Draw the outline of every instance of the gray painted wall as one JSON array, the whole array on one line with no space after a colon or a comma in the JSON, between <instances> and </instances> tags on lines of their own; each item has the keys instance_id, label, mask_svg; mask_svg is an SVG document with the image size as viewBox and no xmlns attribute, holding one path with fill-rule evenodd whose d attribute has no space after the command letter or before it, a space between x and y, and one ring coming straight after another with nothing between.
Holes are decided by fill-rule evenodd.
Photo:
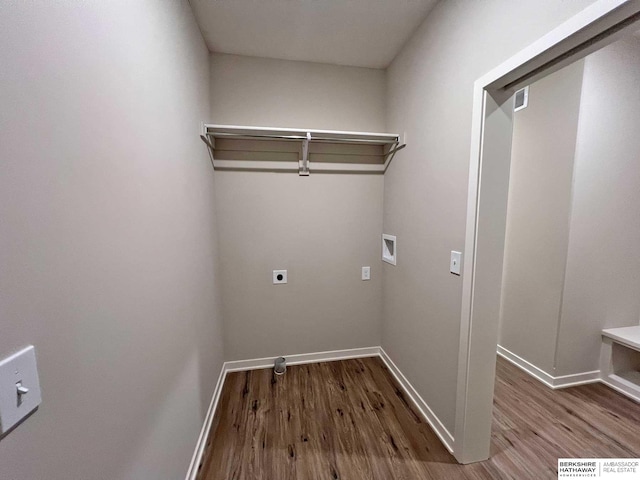
<instances>
[{"instance_id":1,"label":"gray painted wall","mask_svg":"<svg viewBox=\"0 0 640 480\"><path fill-rule=\"evenodd\" d=\"M566 266L571 208L574 161L584 61L579 61L530 85L528 107L514 113L514 120L506 235L499 337L499 345L528 361L553 376L554 372L556 346Z\"/></svg>"},{"instance_id":2,"label":"gray painted wall","mask_svg":"<svg viewBox=\"0 0 640 480\"><path fill-rule=\"evenodd\" d=\"M637 325L640 314L640 215L640 107L640 39L631 36L585 58L585 64L575 163L574 205L571 218L566 280L558 344L557 374L562 375L597 370L601 341L600 332L602 328Z\"/></svg>"},{"instance_id":3,"label":"gray painted wall","mask_svg":"<svg viewBox=\"0 0 640 480\"><path fill-rule=\"evenodd\" d=\"M549 0L532 2L452 0L438 3L389 68L387 99L387 130L407 133L407 147L398 157L385 176L384 231L398 236L399 248L398 267L384 265L383 346L451 433L454 426L462 279L449 273L450 250L462 250L464 245L473 83L476 79L591 3L587 0L560 2Z\"/></svg>"},{"instance_id":4,"label":"gray painted wall","mask_svg":"<svg viewBox=\"0 0 640 480\"><path fill-rule=\"evenodd\" d=\"M234 360L378 345L381 340L382 285L381 272L381 251L383 175L317 174L302 178L295 173L238 172L216 172L216 204L218 208L226 359ZM211 123L341 130L384 131L385 74L378 70L217 54L211 57ZM272 285L273 269L288 269L288 285ZM360 280L362 266L371 266L371 281Z\"/></svg>"},{"instance_id":5,"label":"gray painted wall","mask_svg":"<svg viewBox=\"0 0 640 480\"><path fill-rule=\"evenodd\" d=\"M0 477L13 480L126 479L177 479L185 476L223 359L221 326L216 275L216 236L213 170L198 135L199 123L208 116L208 55L187 1L117 1L103 2L0 2L0 28L3 40L0 55L0 357L29 343L36 345L43 399L40 410L0 442Z\"/></svg>"}]
</instances>

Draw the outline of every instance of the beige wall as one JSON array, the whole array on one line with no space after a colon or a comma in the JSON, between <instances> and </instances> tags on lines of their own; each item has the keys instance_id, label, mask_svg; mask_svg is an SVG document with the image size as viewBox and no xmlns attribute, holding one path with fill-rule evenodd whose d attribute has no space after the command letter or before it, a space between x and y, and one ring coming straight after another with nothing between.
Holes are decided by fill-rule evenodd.
<instances>
[{"instance_id":1,"label":"beige wall","mask_svg":"<svg viewBox=\"0 0 640 480\"><path fill-rule=\"evenodd\" d=\"M360 68L232 55L212 54L211 59L211 123L258 126L385 132L385 71L376 69Z\"/></svg>"},{"instance_id":2,"label":"beige wall","mask_svg":"<svg viewBox=\"0 0 640 480\"><path fill-rule=\"evenodd\" d=\"M225 352L227 360L243 359L379 345L381 338L381 251L383 179L382 175L316 174L303 178L294 173L234 172L216 172L216 204L218 209L225 332ZM227 55L213 55L211 59L211 123L365 131L384 131L384 71ZM288 269L287 285L272 285L273 269ZM360 280L362 266L371 266L371 281Z\"/></svg>"},{"instance_id":3,"label":"beige wall","mask_svg":"<svg viewBox=\"0 0 640 480\"><path fill-rule=\"evenodd\" d=\"M549 374L554 375L556 345L567 257L575 149L584 61L579 61L530 85L528 107L514 113L514 120L506 235L499 337L499 345L533 364Z\"/></svg>"},{"instance_id":4,"label":"beige wall","mask_svg":"<svg viewBox=\"0 0 640 480\"><path fill-rule=\"evenodd\" d=\"M601 341L600 332L602 328L637 325L640 314L640 213L640 135L640 87L640 39L634 37L614 44L586 58L585 65L575 164L574 205L571 220L566 280L558 346L558 375L597 370Z\"/></svg>"},{"instance_id":5,"label":"beige wall","mask_svg":"<svg viewBox=\"0 0 640 480\"><path fill-rule=\"evenodd\" d=\"M399 259L397 267L384 265L383 346L451 433L454 427L462 279L449 273L450 250L462 250L464 245L473 81L589 4L589 0L532 2L453 0L438 3L388 70L387 113L387 129L407 133L408 147L398 155L385 177L384 230L399 237Z\"/></svg>"},{"instance_id":6,"label":"beige wall","mask_svg":"<svg viewBox=\"0 0 640 480\"><path fill-rule=\"evenodd\" d=\"M0 357L33 342L37 351L43 399L40 410L0 442L0 477L11 480L178 479L185 475L222 362L222 339L215 273L216 247L213 170L198 135L199 123L208 116L208 54L186 1L116 1L102 2L1 2L0 118Z\"/></svg>"}]
</instances>

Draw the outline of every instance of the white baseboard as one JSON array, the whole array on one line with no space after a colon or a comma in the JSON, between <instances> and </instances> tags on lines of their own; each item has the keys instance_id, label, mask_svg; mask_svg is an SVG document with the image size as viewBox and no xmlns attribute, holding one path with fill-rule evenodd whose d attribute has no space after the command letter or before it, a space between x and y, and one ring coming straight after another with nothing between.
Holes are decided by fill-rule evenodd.
<instances>
[{"instance_id":1,"label":"white baseboard","mask_svg":"<svg viewBox=\"0 0 640 480\"><path fill-rule=\"evenodd\" d=\"M565 375L563 376L558 376L554 378L554 388L558 389L600 382L601 378L600 371L596 370L597 371L584 372L576 374Z\"/></svg>"},{"instance_id":2,"label":"white baseboard","mask_svg":"<svg viewBox=\"0 0 640 480\"><path fill-rule=\"evenodd\" d=\"M550 388L554 389L554 377L548 374L528 361L504 348L498 344L497 349L497 354L538 380Z\"/></svg>"},{"instance_id":3,"label":"white baseboard","mask_svg":"<svg viewBox=\"0 0 640 480\"><path fill-rule=\"evenodd\" d=\"M225 364L223 364L219 377L216 384L212 397L196 446L186 477L186 480L195 480L197 476L199 467L202 460L207 439L215 414L216 409L219 401L226 376Z\"/></svg>"},{"instance_id":4,"label":"white baseboard","mask_svg":"<svg viewBox=\"0 0 640 480\"><path fill-rule=\"evenodd\" d=\"M603 384L638 403L640 403L640 395L638 391L638 386L619 376L614 374L611 374L601 379Z\"/></svg>"},{"instance_id":5,"label":"white baseboard","mask_svg":"<svg viewBox=\"0 0 640 480\"><path fill-rule=\"evenodd\" d=\"M429 424L448 450L452 453L453 437L419 394L380 346L292 355L284 355L287 361L287 365L294 365L323 362L369 357L380 357L401 387L418 410ZM273 366L275 357L243 360L225 362L216 385L210 405L185 480L195 480L197 476L199 467L203 457L207 439L212 423L227 373L237 371L246 371L256 369L269 368Z\"/></svg>"},{"instance_id":6,"label":"white baseboard","mask_svg":"<svg viewBox=\"0 0 640 480\"><path fill-rule=\"evenodd\" d=\"M379 355L380 349L379 345L374 347L369 347L320 352L302 354L284 355L287 365L295 365L342 360L347 359L370 357ZM275 357L268 357L266 358L243 360L225 362L226 372L240 371L245 371L273 367Z\"/></svg>"},{"instance_id":7,"label":"white baseboard","mask_svg":"<svg viewBox=\"0 0 640 480\"><path fill-rule=\"evenodd\" d=\"M379 355L391 373L412 402L429 424L441 441L450 452L453 453L454 438L424 400L383 349L381 346Z\"/></svg>"},{"instance_id":8,"label":"white baseboard","mask_svg":"<svg viewBox=\"0 0 640 480\"><path fill-rule=\"evenodd\" d=\"M497 354L538 380L553 390L564 388L599 382L601 381L600 370L561 376L552 376L521 357L499 345L497 347Z\"/></svg>"}]
</instances>

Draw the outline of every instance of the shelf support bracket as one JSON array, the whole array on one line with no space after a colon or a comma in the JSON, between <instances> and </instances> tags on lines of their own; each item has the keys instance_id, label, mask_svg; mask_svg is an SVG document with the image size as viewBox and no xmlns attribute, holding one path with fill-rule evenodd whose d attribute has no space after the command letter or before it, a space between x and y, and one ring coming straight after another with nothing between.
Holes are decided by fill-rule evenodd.
<instances>
[{"instance_id":1,"label":"shelf support bracket","mask_svg":"<svg viewBox=\"0 0 640 480\"><path fill-rule=\"evenodd\" d=\"M385 157L385 162L383 166L383 173L386 173L386 171L388 167L393 159L396 153L406 147L406 143L401 145L395 144L397 145L388 152L387 153Z\"/></svg>"},{"instance_id":2,"label":"shelf support bracket","mask_svg":"<svg viewBox=\"0 0 640 480\"><path fill-rule=\"evenodd\" d=\"M302 146L301 159L299 162L299 176L309 176L309 143L311 139L311 133L307 131L306 135L306 139L302 140Z\"/></svg>"},{"instance_id":3,"label":"shelf support bracket","mask_svg":"<svg viewBox=\"0 0 640 480\"><path fill-rule=\"evenodd\" d=\"M200 135L200 137L205 144L207 145L210 158L212 166L215 171L214 156L215 144L215 140L214 138L208 139L205 133L205 135Z\"/></svg>"}]
</instances>

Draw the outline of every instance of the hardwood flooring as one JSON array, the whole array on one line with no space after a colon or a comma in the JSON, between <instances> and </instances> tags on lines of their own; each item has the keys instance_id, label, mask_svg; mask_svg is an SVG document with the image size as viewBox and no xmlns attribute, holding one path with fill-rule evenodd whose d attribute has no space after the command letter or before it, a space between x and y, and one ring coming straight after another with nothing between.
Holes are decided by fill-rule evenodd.
<instances>
[{"instance_id":1,"label":"hardwood flooring","mask_svg":"<svg viewBox=\"0 0 640 480\"><path fill-rule=\"evenodd\" d=\"M275 376L270 369L231 373L227 376L200 471L199 480L317 480L516 479L556 479L557 457L640 457L640 406L602 385L597 384L553 391L502 359L498 360L495 392L491 458L487 461L468 465L459 465L408 401L380 359L368 358L287 367L285 376Z\"/></svg>"}]
</instances>

